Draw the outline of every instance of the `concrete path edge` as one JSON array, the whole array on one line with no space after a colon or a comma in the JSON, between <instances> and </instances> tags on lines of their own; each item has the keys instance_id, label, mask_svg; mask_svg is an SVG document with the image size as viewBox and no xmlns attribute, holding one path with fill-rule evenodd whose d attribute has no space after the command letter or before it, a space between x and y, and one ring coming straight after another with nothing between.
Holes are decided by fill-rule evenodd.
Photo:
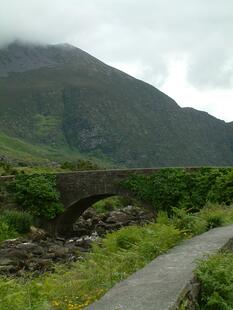
<instances>
[{"instance_id":1,"label":"concrete path edge","mask_svg":"<svg viewBox=\"0 0 233 310\"><path fill-rule=\"evenodd\" d=\"M161 255L143 268L130 276L125 280L117 284L104 295L100 300L85 308L87 310L173 310L177 309L181 300L189 293L194 293L196 284L193 272L196 267L196 261L203 258L208 255L213 254L222 249L229 247L233 240L233 225L230 225L222 227L216 228L204 233L189 240L187 240L169 250L166 254Z\"/></svg>"}]
</instances>

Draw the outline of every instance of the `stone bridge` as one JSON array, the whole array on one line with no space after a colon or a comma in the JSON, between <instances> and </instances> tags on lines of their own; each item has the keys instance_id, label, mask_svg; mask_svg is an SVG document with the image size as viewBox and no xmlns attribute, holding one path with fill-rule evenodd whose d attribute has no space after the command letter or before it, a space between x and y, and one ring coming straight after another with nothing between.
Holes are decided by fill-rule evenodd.
<instances>
[{"instance_id":1,"label":"stone bridge","mask_svg":"<svg viewBox=\"0 0 233 310\"><path fill-rule=\"evenodd\" d=\"M72 235L73 225L80 215L87 209L96 202L100 200L108 197L117 195L122 196L131 196L133 199L133 193L119 186L120 182L126 179L133 174L142 174L147 175L158 172L160 169L126 169L122 170L107 170L83 171L68 173L61 173L57 174L57 187L61 196L61 200L66 210L54 220L46 224L51 233L55 233L57 235Z\"/></svg>"},{"instance_id":2,"label":"stone bridge","mask_svg":"<svg viewBox=\"0 0 233 310\"><path fill-rule=\"evenodd\" d=\"M133 169L111 170L81 171L66 173L57 173L57 187L60 193L61 200L66 210L59 216L53 220L42 224L43 227L51 233L60 236L67 236L73 234L73 225L80 215L93 204L98 201L105 198L116 195L123 196L130 196L134 198L133 193L123 188L119 185L120 182L127 179L130 175L139 174L148 175L162 170L158 168L150 168L146 169ZM14 177L10 176L8 177L1 177L0 182L6 181ZM189 171L191 171L199 168L184 168ZM151 206L143 205L147 208Z\"/></svg>"}]
</instances>

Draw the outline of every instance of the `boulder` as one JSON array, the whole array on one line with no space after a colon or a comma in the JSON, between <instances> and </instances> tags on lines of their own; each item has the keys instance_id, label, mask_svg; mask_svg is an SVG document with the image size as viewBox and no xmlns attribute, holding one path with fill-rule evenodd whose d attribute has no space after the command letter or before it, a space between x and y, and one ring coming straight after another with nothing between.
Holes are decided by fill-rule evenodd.
<instances>
[{"instance_id":1,"label":"boulder","mask_svg":"<svg viewBox=\"0 0 233 310\"><path fill-rule=\"evenodd\" d=\"M127 214L123 212L118 211L115 211L111 212L109 217L106 219L106 223L123 223L121 224L126 225L128 224L130 220L131 220L135 218L131 215Z\"/></svg>"}]
</instances>

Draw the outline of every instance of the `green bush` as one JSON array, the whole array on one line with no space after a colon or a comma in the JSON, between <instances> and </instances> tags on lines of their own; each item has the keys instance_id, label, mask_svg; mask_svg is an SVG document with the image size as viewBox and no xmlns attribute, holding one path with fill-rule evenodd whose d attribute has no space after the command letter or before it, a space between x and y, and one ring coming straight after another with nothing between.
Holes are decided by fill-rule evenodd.
<instances>
[{"instance_id":1,"label":"green bush","mask_svg":"<svg viewBox=\"0 0 233 310\"><path fill-rule=\"evenodd\" d=\"M210 229L215 228L221 226L223 226L225 222L224 218L221 213L216 213L218 212L211 214L206 218L207 224L207 228Z\"/></svg>"},{"instance_id":2,"label":"green bush","mask_svg":"<svg viewBox=\"0 0 233 310\"><path fill-rule=\"evenodd\" d=\"M17 237L18 237L18 233L11 227L0 218L0 242L1 242L8 239L13 239Z\"/></svg>"},{"instance_id":3,"label":"green bush","mask_svg":"<svg viewBox=\"0 0 233 310\"><path fill-rule=\"evenodd\" d=\"M108 234L106 238L104 239L103 244L109 251L115 252L121 250L127 250L131 248L136 244L139 244L143 240L145 236L145 232L144 229L140 229L136 226L129 226L119 230L113 234Z\"/></svg>"},{"instance_id":4,"label":"green bush","mask_svg":"<svg viewBox=\"0 0 233 310\"><path fill-rule=\"evenodd\" d=\"M223 203L227 205L229 205L233 203L233 171L232 169L230 170L226 170L220 175L216 178L216 182L215 183L208 194L208 198L211 202L218 203Z\"/></svg>"},{"instance_id":5,"label":"green bush","mask_svg":"<svg viewBox=\"0 0 233 310\"><path fill-rule=\"evenodd\" d=\"M166 211L170 217L173 212L173 208L182 208L191 210L193 212L199 211L208 201L208 200L220 203L230 204L233 200L233 169L229 168L222 169L208 168L203 168L191 171L187 171L183 169L162 169L156 173L148 176L135 174L131 176L125 181L121 183L121 186L130 190L140 199L150 204L159 211L159 210Z\"/></svg>"},{"instance_id":6,"label":"green bush","mask_svg":"<svg viewBox=\"0 0 233 310\"><path fill-rule=\"evenodd\" d=\"M180 203L186 200L186 193L185 172L179 168L179 170L173 169L162 169L157 173L149 176L141 175L134 175L130 177L127 181L123 182L123 185L133 191L139 199L151 204L158 210L167 211L170 215L172 207L178 207Z\"/></svg>"},{"instance_id":7,"label":"green bush","mask_svg":"<svg viewBox=\"0 0 233 310\"><path fill-rule=\"evenodd\" d=\"M211 257L207 260L202 260L199 265L196 271L197 278L201 283L201 288L200 299L199 304L201 309L215 310L226 309L233 309L233 253L220 253Z\"/></svg>"},{"instance_id":8,"label":"green bush","mask_svg":"<svg viewBox=\"0 0 233 310\"><path fill-rule=\"evenodd\" d=\"M29 212L33 215L43 217L48 219L52 219L63 211L63 207L59 200L59 193L56 188L56 175L33 175L17 174L14 181L9 184L8 188L14 195L16 201L24 210Z\"/></svg>"},{"instance_id":9,"label":"green bush","mask_svg":"<svg viewBox=\"0 0 233 310\"><path fill-rule=\"evenodd\" d=\"M207 222L207 229L211 229L217 227L222 226L229 223L232 223L233 219L233 208L228 206L224 206L208 203L198 214L198 216L203 219Z\"/></svg>"},{"instance_id":10,"label":"green bush","mask_svg":"<svg viewBox=\"0 0 233 310\"><path fill-rule=\"evenodd\" d=\"M207 229L207 221L195 214L191 214L186 211L187 210L175 208L173 209L174 213L174 214L172 218L172 222L175 227L184 232L191 235L197 235L202 233L206 231Z\"/></svg>"},{"instance_id":11,"label":"green bush","mask_svg":"<svg viewBox=\"0 0 233 310\"><path fill-rule=\"evenodd\" d=\"M8 224L7 225L21 234L25 233L29 231L31 226L33 222L33 218L32 215L26 212L23 212L15 210L6 210L0 215L0 219L4 222Z\"/></svg>"}]
</instances>

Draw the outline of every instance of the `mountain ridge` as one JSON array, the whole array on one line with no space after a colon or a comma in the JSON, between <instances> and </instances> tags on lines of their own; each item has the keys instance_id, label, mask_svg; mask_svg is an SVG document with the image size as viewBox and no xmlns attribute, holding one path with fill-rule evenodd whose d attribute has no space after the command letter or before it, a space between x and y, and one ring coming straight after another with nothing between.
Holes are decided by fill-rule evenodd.
<instances>
[{"instance_id":1,"label":"mountain ridge","mask_svg":"<svg viewBox=\"0 0 233 310\"><path fill-rule=\"evenodd\" d=\"M109 158L120 165L132 167L211 165L233 165L233 123L227 123L208 114L191 108L182 108L171 98L154 87L105 64L87 53L71 45L35 46L14 43L7 48L0 50L0 131L8 135L22 140L33 145L52 146L56 149L64 148L98 157Z\"/></svg>"}]
</instances>

